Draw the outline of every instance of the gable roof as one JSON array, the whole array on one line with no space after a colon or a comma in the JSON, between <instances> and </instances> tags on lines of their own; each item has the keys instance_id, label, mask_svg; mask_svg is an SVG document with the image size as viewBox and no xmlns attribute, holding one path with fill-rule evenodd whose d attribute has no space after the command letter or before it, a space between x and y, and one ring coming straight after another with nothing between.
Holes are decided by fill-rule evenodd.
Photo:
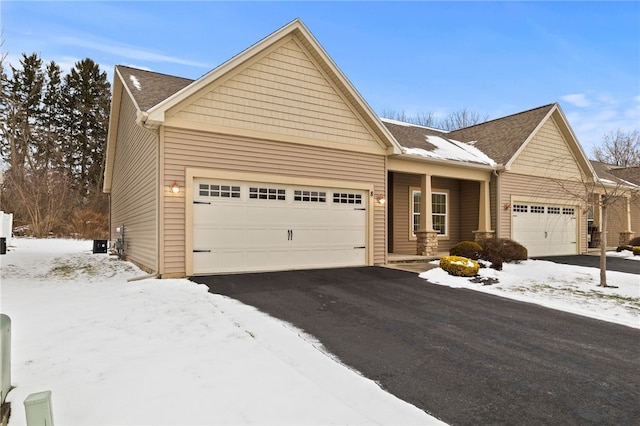
<instances>
[{"instance_id":1,"label":"gable roof","mask_svg":"<svg viewBox=\"0 0 640 426\"><path fill-rule=\"evenodd\" d=\"M505 165L509 163L550 113L557 104L551 104L511 115L453 131L447 134L452 138L465 142L474 142L474 146L486 154L499 164Z\"/></svg>"},{"instance_id":2,"label":"gable roof","mask_svg":"<svg viewBox=\"0 0 640 426\"><path fill-rule=\"evenodd\" d=\"M152 127L164 122L166 112L170 109L198 92L215 81L248 62L267 49L287 37L296 37L308 51L313 59L363 120L380 141L386 145L390 152L401 153L400 147L390 133L382 124L371 108L326 52L300 19L296 19L289 23L198 79L190 82L173 80L171 90L178 88L181 84L188 83L164 99L156 102L164 94L161 90L156 91L152 90L148 96L155 104L142 111L141 120ZM144 85L140 81L141 92L146 92ZM150 79L154 76L144 75Z\"/></svg>"}]
</instances>

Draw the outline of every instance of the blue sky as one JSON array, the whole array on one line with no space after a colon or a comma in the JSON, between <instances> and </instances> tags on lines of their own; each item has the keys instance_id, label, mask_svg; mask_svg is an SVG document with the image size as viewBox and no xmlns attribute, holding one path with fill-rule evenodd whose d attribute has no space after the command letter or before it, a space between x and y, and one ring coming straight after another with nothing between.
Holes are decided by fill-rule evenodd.
<instances>
[{"instance_id":1,"label":"blue sky","mask_svg":"<svg viewBox=\"0 0 640 426\"><path fill-rule=\"evenodd\" d=\"M77 61L87 57L96 61L112 77L113 65L120 64L196 79L295 18L301 19L377 114L391 110L411 114L432 112L440 118L463 107L496 118L554 102L559 102L587 155L601 142L603 134L617 129L628 130L640 129L640 2L373 2L353 1L331 2L230 2L208 1L190 2L148 1L126 2L31 2L2 0L0 4L4 43L2 49L10 63L16 64L21 54L36 52L46 61L54 60L66 71Z\"/></svg>"}]
</instances>

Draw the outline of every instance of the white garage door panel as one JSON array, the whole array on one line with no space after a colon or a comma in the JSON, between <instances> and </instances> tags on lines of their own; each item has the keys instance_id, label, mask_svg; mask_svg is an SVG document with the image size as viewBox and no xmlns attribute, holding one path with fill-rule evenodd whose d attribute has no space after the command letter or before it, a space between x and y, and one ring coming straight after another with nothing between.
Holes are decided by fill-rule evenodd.
<instances>
[{"instance_id":1,"label":"white garage door panel","mask_svg":"<svg viewBox=\"0 0 640 426\"><path fill-rule=\"evenodd\" d=\"M248 182L222 182L196 178L194 195L193 260L194 274L261 271L323 267L356 266L366 265L367 191L321 188L305 188ZM225 198L221 195L225 190L229 191ZM232 196L229 188L234 188ZM334 192L340 193L334 198Z\"/></svg>"},{"instance_id":2,"label":"white garage door panel","mask_svg":"<svg viewBox=\"0 0 640 426\"><path fill-rule=\"evenodd\" d=\"M539 256L576 254L578 249L577 244L577 220L575 207L529 203L513 203L513 239L527 247L530 257Z\"/></svg>"}]
</instances>

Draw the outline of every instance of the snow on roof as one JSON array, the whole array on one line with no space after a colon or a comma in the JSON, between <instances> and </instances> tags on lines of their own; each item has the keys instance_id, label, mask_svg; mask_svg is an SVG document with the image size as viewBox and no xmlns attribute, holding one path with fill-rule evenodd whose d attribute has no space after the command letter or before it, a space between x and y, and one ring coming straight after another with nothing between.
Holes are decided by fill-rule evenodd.
<instances>
[{"instance_id":1,"label":"snow on roof","mask_svg":"<svg viewBox=\"0 0 640 426\"><path fill-rule=\"evenodd\" d=\"M491 166L495 166L496 162L489 157L470 143L466 143L436 136L426 136L426 141L436 148L432 150L427 150L419 148L403 148L405 154L447 160L451 160L484 164Z\"/></svg>"},{"instance_id":2,"label":"snow on roof","mask_svg":"<svg viewBox=\"0 0 640 426\"><path fill-rule=\"evenodd\" d=\"M130 79L135 88L139 91L143 90L139 81L134 75L130 75Z\"/></svg>"},{"instance_id":3,"label":"snow on roof","mask_svg":"<svg viewBox=\"0 0 640 426\"><path fill-rule=\"evenodd\" d=\"M628 181L623 179L619 179L618 181L614 181L609 179L602 178L597 179L603 184L610 185L623 185L628 186L634 188L640 188L640 186Z\"/></svg>"}]
</instances>

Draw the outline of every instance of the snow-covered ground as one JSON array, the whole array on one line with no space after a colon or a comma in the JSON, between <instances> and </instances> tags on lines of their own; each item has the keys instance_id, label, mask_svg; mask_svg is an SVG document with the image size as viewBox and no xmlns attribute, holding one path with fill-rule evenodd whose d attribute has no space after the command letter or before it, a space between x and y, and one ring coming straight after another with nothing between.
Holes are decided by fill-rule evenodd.
<instances>
[{"instance_id":1,"label":"snow-covered ground","mask_svg":"<svg viewBox=\"0 0 640 426\"><path fill-rule=\"evenodd\" d=\"M11 426L26 424L23 401L29 394L51 389L55 425L336 424L442 424L420 410L383 391L379 386L336 361L318 342L291 325L272 318L232 299L208 293L207 287L184 280L126 280L146 275L136 267L107 255L91 253L92 241L15 239L8 253L0 258L0 310L12 318L12 383L17 387L8 394L12 405ZM517 264L505 264L502 272L481 268L481 277L499 279L492 286L468 282L468 278L452 277L437 267L420 275L434 283L483 291L640 328L640 279L637 275L608 272L609 283L619 288L598 288L598 269L555 264L551 262L530 260ZM633 261L640 258L625 252L616 255Z\"/></svg>"},{"instance_id":2,"label":"snow-covered ground","mask_svg":"<svg viewBox=\"0 0 640 426\"><path fill-rule=\"evenodd\" d=\"M640 275L611 271L607 271L607 284L618 288L604 288L598 286L600 270L595 268L565 265L539 260L527 260L517 264L505 263L501 272L487 267L480 269L479 274L482 282L478 283L476 279L448 275L444 270L437 268L421 273L420 277L432 283L459 288L467 288L522 301L539 304L548 307L625 325L640 329ZM629 251L617 252L609 252L607 256L623 258L630 262L640 261L640 256L635 256ZM494 280L494 284L487 284Z\"/></svg>"},{"instance_id":3,"label":"snow-covered ground","mask_svg":"<svg viewBox=\"0 0 640 426\"><path fill-rule=\"evenodd\" d=\"M1 293L0 310L12 318L12 383L15 387L7 396L12 405L11 426L27 424L23 401L31 393L51 390L55 425L191 425L236 424L443 424L419 409L382 390L378 385L341 364L326 353L318 342L293 327L229 298L208 293L207 288L184 279L126 281L146 274L130 264L102 254L92 254L92 241L15 239L9 252L1 257Z\"/></svg>"}]
</instances>

